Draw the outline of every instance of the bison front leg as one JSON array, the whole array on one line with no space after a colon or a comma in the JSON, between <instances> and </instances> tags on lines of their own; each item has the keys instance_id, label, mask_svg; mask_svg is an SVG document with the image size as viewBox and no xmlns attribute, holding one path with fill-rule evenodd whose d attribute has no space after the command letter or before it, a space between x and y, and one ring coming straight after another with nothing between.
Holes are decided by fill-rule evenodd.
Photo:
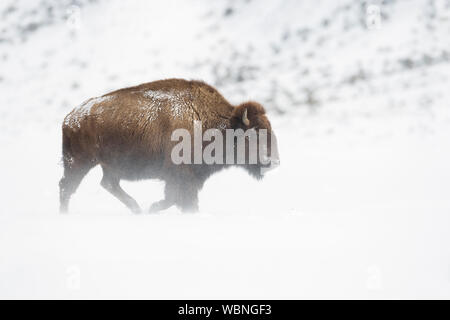
<instances>
[{"instance_id":1,"label":"bison front leg","mask_svg":"<svg viewBox=\"0 0 450 320\"><path fill-rule=\"evenodd\" d=\"M102 167L103 171L103 177L101 181L101 185L109 192L118 199L124 204L134 213L140 213L141 209L138 204L136 200L126 193L120 186L120 179L110 171L104 167Z\"/></svg>"},{"instance_id":2,"label":"bison front leg","mask_svg":"<svg viewBox=\"0 0 450 320\"><path fill-rule=\"evenodd\" d=\"M174 181L166 182L165 189L165 199L159 201L152 204L149 210L150 213L155 213L166 209L174 205L175 205L184 212L198 212L198 198L199 184L194 183L192 179L187 181L183 180L181 181Z\"/></svg>"},{"instance_id":3,"label":"bison front leg","mask_svg":"<svg viewBox=\"0 0 450 320\"><path fill-rule=\"evenodd\" d=\"M197 195L193 195L186 199L182 199L184 200L178 204L178 206L181 210L182 212L187 213L195 213L199 211L198 201L198 197Z\"/></svg>"},{"instance_id":4,"label":"bison front leg","mask_svg":"<svg viewBox=\"0 0 450 320\"><path fill-rule=\"evenodd\" d=\"M198 212L199 208L198 205L198 193L201 187L201 186L198 182L197 184L195 179L189 181L185 180L177 186L176 190L176 194L174 194L175 202L177 206L180 210L184 212L191 213Z\"/></svg>"},{"instance_id":5,"label":"bison front leg","mask_svg":"<svg viewBox=\"0 0 450 320\"><path fill-rule=\"evenodd\" d=\"M175 185L171 182L166 182L164 191L165 195L165 199L158 201L154 203L150 206L149 213L156 213L163 210L167 209L172 206L175 205L175 197L174 197L176 190L176 185Z\"/></svg>"}]
</instances>

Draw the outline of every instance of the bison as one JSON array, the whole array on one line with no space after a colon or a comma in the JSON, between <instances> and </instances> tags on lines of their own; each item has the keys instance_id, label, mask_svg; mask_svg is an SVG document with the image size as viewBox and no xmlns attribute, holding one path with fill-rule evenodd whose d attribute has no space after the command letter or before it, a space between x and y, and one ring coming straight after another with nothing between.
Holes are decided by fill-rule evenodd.
<instances>
[{"instance_id":1,"label":"bison","mask_svg":"<svg viewBox=\"0 0 450 320\"><path fill-rule=\"evenodd\" d=\"M175 205L183 211L198 211L198 193L207 178L212 174L226 167L236 165L244 168L257 179L263 177L262 170L276 166L279 162L275 140L270 123L262 106L252 101L233 106L213 87L201 81L191 81L180 79L168 79L143 84L111 92L99 97L89 99L80 106L75 108L65 117L62 127L62 147L64 174L59 184L60 190L60 212L67 212L70 198L90 169L99 164L103 171L102 186L135 213L141 212L138 203L120 187L120 180L160 179L165 182L165 198L151 205L150 212L156 212ZM171 158L171 151L176 143L171 137L175 129L183 128L189 132L194 130L194 121L201 121L202 130L213 128L222 132L228 129L239 129L246 130L252 128L258 131L265 128L271 143L267 143L268 161L263 162L259 157L257 163L230 164L226 163L200 164L175 164ZM231 144L236 144L237 137L233 137Z\"/></svg>"}]
</instances>

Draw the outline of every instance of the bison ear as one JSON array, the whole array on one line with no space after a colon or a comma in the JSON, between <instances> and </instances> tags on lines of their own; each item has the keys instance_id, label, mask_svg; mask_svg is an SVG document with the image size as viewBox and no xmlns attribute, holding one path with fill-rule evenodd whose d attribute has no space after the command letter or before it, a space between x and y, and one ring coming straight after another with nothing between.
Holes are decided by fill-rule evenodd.
<instances>
[{"instance_id":1,"label":"bison ear","mask_svg":"<svg viewBox=\"0 0 450 320\"><path fill-rule=\"evenodd\" d=\"M242 118L242 122L245 126L249 126L250 124L250 122L247 115L247 108L246 108L243 113Z\"/></svg>"}]
</instances>

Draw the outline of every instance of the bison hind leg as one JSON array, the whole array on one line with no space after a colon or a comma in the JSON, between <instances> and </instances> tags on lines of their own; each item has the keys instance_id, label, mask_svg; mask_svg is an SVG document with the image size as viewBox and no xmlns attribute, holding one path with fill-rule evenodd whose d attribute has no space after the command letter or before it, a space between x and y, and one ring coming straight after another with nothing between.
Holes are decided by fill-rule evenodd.
<instances>
[{"instance_id":1,"label":"bison hind leg","mask_svg":"<svg viewBox=\"0 0 450 320\"><path fill-rule=\"evenodd\" d=\"M105 188L109 192L124 204L134 213L140 213L141 209L136 200L133 198L122 189L120 185L120 179L114 172L114 171L102 165L103 173L103 177L101 181L101 186Z\"/></svg>"},{"instance_id":2,"label":"bison hind leg","mask_svg":"<svg viewBox=\"0 0 450 320\"><path fill-rule=\"evenodd\" d=\"M60 195L60 213L67 213L70 199L73 194L76 191L82 180L89 171L95 164L91 163L82 163L84 164L73 162L69 163L64 161L64 174L59 183Z\"/></svg>"}]
</instances>

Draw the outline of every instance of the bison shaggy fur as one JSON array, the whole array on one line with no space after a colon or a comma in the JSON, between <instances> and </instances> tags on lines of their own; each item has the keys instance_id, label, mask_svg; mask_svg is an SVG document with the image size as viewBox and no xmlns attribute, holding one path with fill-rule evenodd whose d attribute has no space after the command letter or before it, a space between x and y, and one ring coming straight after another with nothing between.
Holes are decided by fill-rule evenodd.
<instances>
[{"instance_id":1,"label":"bison shaggy fur","mask_svg":"<svg viewBox=\"0 0 450 320\"><path fill-rule=\"evenodd\" d=\"M178 128L184 128L193 133L193 120L201 121L203 130L214 128L224 131L226 129L267 129L270 134L272 129L263 107L255 102L246 102L234 107L214 88L200 81L190 81L179 79L167 79L143 84L111 92L100 97L90 99L71 111L65 118L62 127L62 146L64 174L60 182L60 212L67 212L70 198L90 169L99 164L103 171L102 186L134 212L142 211L137 202L120 187L120 180L159 179L165 182L165 198L152 204L150 211L155 212L175 205L184 211L198 211L198 193L207 178L212 174L230 165L222 164L174 164L171 159L171 150L177 142L171 141L171 133ZM241 165L252 175L260 179L261 163ZM245 112L246 121L242 121Z\"/></svg>"}]
</instances>

